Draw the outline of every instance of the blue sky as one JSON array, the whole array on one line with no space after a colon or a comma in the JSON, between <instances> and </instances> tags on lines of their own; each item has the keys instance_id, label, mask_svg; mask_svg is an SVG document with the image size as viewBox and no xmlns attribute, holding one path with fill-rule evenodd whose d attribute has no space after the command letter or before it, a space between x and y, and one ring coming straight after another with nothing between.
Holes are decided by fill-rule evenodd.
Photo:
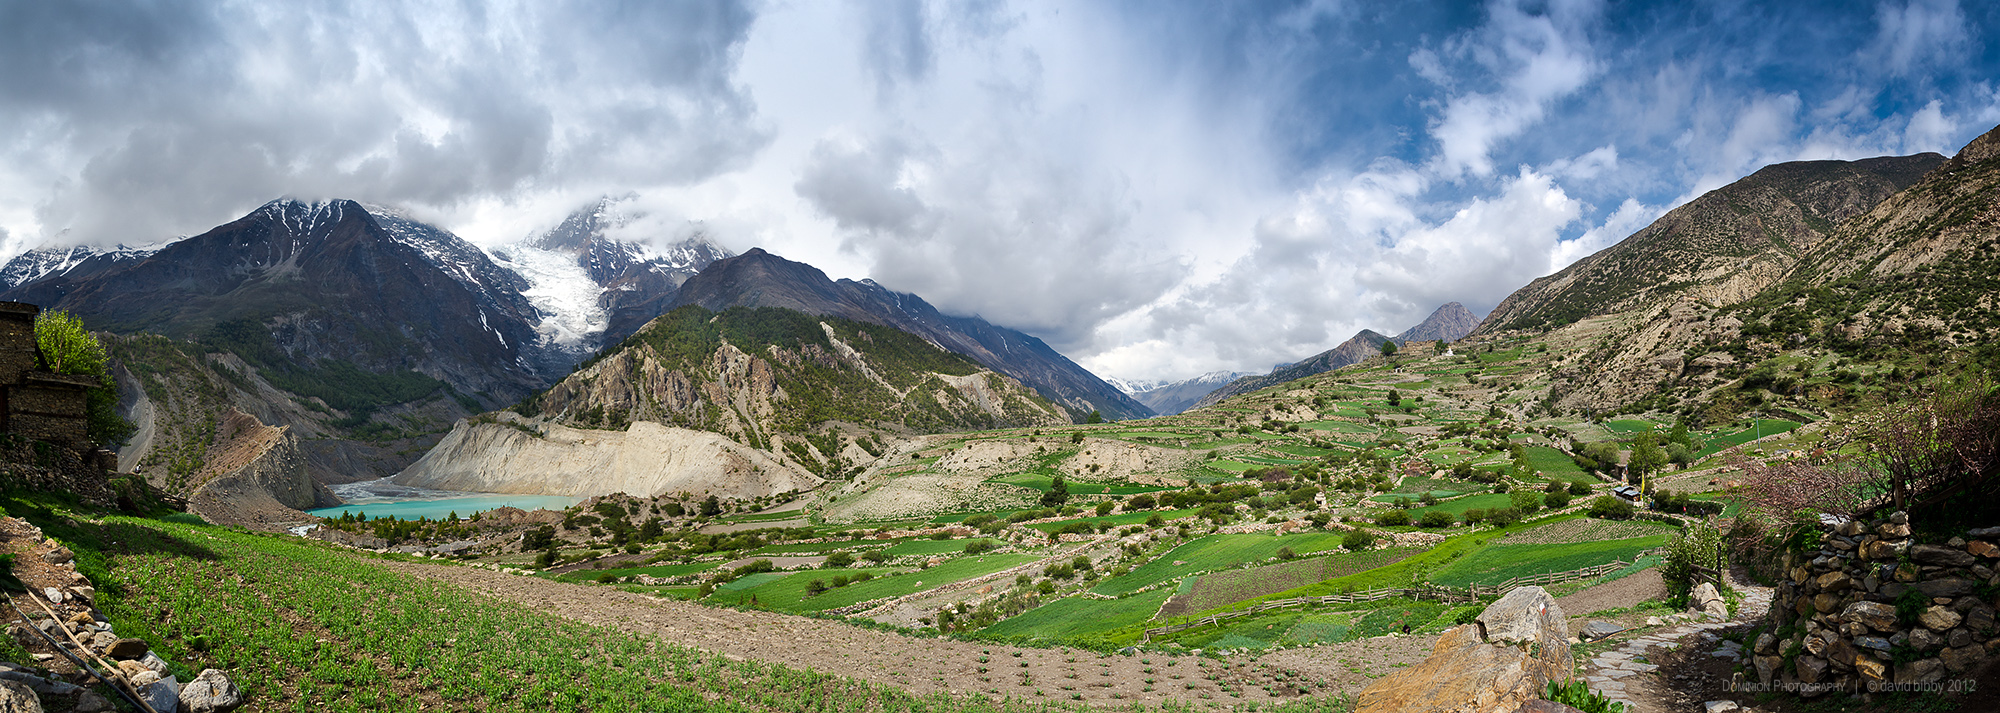
<instances>
[{"instance_id":1,"label":"blue sky","mask_svg":"<svg viewBox=\"0 0 2000 713\"><path fill-rule=\"evenodd\" d=\"M0 3L0 250L9 254L48 242L145 243L204 231L279 195L352 198L401 206L485 245L519 239L602 195L627 196L628 238L669 242L698 232L737 251L756 246L1036 334L1104 376L1179 379L1214 369L1259 370L1334 346L1361 328L1398 332L1453 299L1483 314L1513 289L1619 240L1683 201L1776 161L1952 151L2000 122L1996 4L1925 0L1843 3L963 2L445 3Z\"/></svg>"}]
</instances>

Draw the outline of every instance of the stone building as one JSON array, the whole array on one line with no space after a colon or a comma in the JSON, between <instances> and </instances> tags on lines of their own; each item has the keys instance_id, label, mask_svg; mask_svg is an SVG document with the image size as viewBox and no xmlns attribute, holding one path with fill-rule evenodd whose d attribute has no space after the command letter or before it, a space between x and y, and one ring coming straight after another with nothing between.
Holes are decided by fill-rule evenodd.
<instances>
[{"instance_id":1,"label":"stone building","mask_svg":"<svg viewBox=\"0 0 2000 713\"><path fill-rule=\"evenodd\" d=\"M87 432L86 390L96 384L93 377L57 374L44 367L35 337L34 322L41 309L37 305L18 302L0 302L0 431L28 438L56 443L82 450L91 448Z\"/></svg>"}]
</instances>

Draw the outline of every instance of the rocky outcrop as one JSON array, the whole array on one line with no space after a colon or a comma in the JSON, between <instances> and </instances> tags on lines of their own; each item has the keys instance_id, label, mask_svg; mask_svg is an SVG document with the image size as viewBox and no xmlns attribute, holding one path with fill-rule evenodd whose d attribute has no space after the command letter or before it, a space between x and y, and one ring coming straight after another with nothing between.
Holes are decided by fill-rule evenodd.
<instances>
[{"instance_id":1,"label":"rocky outcrop","mask_svg":"<svg viewBox=\"0 0 2000 713\"><path fill-rule=\"evenodd\" d=\"M1354 708L1357 713L1511 713L1541 696L1550 680L1567 681L1573 668L1566 617L1549 593L1533 586L1515 589L1481 613L1476 622L1445 631L1426 660L1378 680L1362 691Z\"/></svg>"},{"instance_id":2,"label":"rocky outcrop","mask_svg":"<svg viewBox=\"0 0 2000 713\"><path fill-rule=\"evenodd\" d=\"M297 438L285 427L267 426L248 414L235 410L218 426L217 443L212 448L208 464L194 479L195 487L189 498L189 509L216 523L266 527L291 524L311 519L301 510L340 503L328 489L308 476Z\"/></svg>"},{"instance_id":3,"label":"rocky outcrop","mask_svg":"<svg viewBox=\"0 0 2000 713\"><path fill-rule=\"evenodd\" d=\"M487 422L460 421L446 438L412 466L393 478L398 484L432 489L500 493L584 496L624 493L645 497L673 493L730 498L750 498L786 492L804 492L820 486L823 480L770 454L729 440L718 433L665 426L647 421L634 422L624 431L578 429L525 418L503 411Z\"/></svg>"},{"instance_id":4,"label":"rocky outcrop","mask_svg":"<svg viewBox=\"0 0 2000 713\"><path fill-rule=\"evenodd\" d=\"M1823 536L1818 550L1786 557L1785 572L1766 622L1768 633L1756 640L1754 666L1764 682L1812 696L1832 691L1858 692L1888 684L1929 684L1951 677L1967 677L1987 667L2000 649L2000 627L1996 627L1994 591L2000 590L2000 575L1993 570L2000 557L2000 526L1973 530L1942 545L1916 543L1907 516L1899 512L1877 521L1849 521Z\"/></svg>"}]
</instances>

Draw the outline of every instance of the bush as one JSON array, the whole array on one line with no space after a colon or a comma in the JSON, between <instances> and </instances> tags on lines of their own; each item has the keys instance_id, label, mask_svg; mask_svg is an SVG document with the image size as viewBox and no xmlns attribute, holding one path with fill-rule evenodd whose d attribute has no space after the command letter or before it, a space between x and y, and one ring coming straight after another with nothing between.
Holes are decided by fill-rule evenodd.
<instances>
[{"instance_id":1,"label":"bush","mask_svg":"<svg viewBox=\"0 0 2000 713\"><path fill-rule=\"evenodd\" d=\"M1633 516L1635 510L1632 504L1620 498L1608 495L1598 497L1592 504L1589 511L1591 516L1602 519L1622 520L1629 519Z\"/></svg>"},{"instance_id":2,"label":"bush","mask_svg":"<svg viewBox=\"0 0 2000 713\"><path fill-rule=\"evenodd\" d=\"M1513 507L1524 515L1534 513L1543 507L1543 498L1541 494L1526 490L1518 490L1510 494Z\"/></svg>"},{"instance_id":3,"label":"bush","mask_svg":"<svg viewBox=\"0 0 2000 713\"><path fill-rule=\"evenodd\" d=\"M1376 540L1374 533L1360 528L1351 529L1343 538L1342 545L1345 549L1355 551L1363 550L1373 546Z\"/></svg>"},{"instance_id":4,"label":"bush","mask_svg":"<svg viewBox=\"0 0 2000 713\"><path fill-rule=\"evenodd\" d=\"M1592 491L1591 487L1587 484L1579 482L1574 482L1569 485L1568 491L1571 496L1584 496L1590 494Z\"/></svg>"},{"instance_id":5,"label":"bush","mask_svg":"<svg viewBox=\"0 0 2000 713\"><path fill-rule=\"evenodd\" d=\"M1411 524L1409 515L1406 511L1398 509L1399 510L1391 510L1383 513L1376 518L1377 524L1384 526L1403 526Z\"/></svg>"},{"instance_id":6,"label":"bush","mask_svg":"<svg viewBox=\"0 0 2000 713\"><path fill-rule=\"evenodd\" d=\"M966 544L963 551L968 555L977 555L997 549L997 545L989 540L980 539L982 540L974 540Z\"/></svg>"},{"instance_id":7,"label":"bush","mask_svg":"<svg viewBox=\"0 0 2000 713\"><path fill-rule=\"evenodd\" d=\"M1124 507L1125 511L1148 510L1156 507L1156 502L1152 495L1143 493L1134 496L1125 501Z\"/></svg>"},{"instance_id":8,"label":"bush","mask_svg":"<svg viewBox=\"0 0 2000 713\"><path fill-rule=\"evenodd\" d=\"M1486 515L1486 521L1490 524L1497 527L1505 527L1519 522L1522 516L1518 510L1510 508L1499 508L1488 511Z\"/></svg>"},{"instance_id":9,"label":"bush","mask_svg":"<svg viewBox=\"0 0 2000 713\"><path fill-rule=\"evenodd\" d=\"M884 550L872 550L862 554L860 558L871 563L880 563L887 560L891 557ZM829 555L829 559L832 559L832 555ZM847 554L845 553L834 553L837 554ZM852 562L850 554L850 564Z\"/></svg>"},{"instance_id":10,"label":"bush","mask_svg":"<svg viewBox=\"0 0 2000 713\"><path fill-rule=\"evenodd\" d=\"M827 583L820 579L814 579L807 582L806 591L807 596L817 596L827 591L828 587Z\"/></svg>"},{"instance_id":11,"label":"bush","mask_svg":"<svg viewBox=\"0 0 2000 713\"><path fill-rule=\"evenodd\" d=\"M1478 523L1485 518L1486 513L1483 509L1473 508L1465 511L1462 516L1463 521L1468 524Z\"/></svg>"},{"instance_id":12,"label":"bush","mask_svg":"<svg viewBox=\"0 0 2000 713\"><path fill-rule=\"evenodd\" d=\"M1723 533L1707 521L1699 521L1669 538L1660 569L1661 576L1671 596L1679 600L1685 600L1698 580L1694 568L1699 567L1721 571L1727 567L1723 555L1725 550Z\"/></svg>"},{"instance_id":13,"label":"bush","mask_svg":"<svg viewBox=\"0 0 2000 713\"><path fill-rule=\"evenodd\" d=\"M843 568L854 564L856 557L850 553L843 551L835 551L827 556L824 562L824 566L828 568ZM877 554L873 552L868 554Z\"/></svg>"},{"instance_id":14,"label":"bush","mask_svg":"<svg viewBox=\"0 0 2000 713\"><path fill-rule=\"evenodd\" d=\"M1455 518L1448 513L1440 510L1431 510L1425 512L1421 520L1421 526L1429 528L1441 528L1448 527L1455 522Z\"/></svg>"},{"instance_id":15,"label":"bush","mask_svg":"<svg viewBox=\"0 0 2000 713\"><path fill-rule=\"evenodd\" d=\"M977 514L969 517L962 521L963 525L976 528L982 528L987 525L997 522L998 518L990 514Z\"/></svg>"},{"instance_id":16,"label":"bush","mask_svg":"<svg viewBox=\"0 0 2000 713\"><path fill-rule=\"evenodd\" d=\"M1571 501L1571 497L1566 490L1559 492L1551 493L1544 496L1544 500L1548 508L1553 509L1559 509L1567 507Z\"/></svg>"}]
</instances>

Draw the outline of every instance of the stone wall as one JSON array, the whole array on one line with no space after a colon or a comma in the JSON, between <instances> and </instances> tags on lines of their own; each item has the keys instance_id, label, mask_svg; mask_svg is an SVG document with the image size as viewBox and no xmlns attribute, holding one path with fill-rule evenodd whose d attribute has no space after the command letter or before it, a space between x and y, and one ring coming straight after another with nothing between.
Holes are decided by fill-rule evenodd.
<instances>
[{"instance_id":1,"label":"stone wall","mask_svg":"<svg viewBox=\"0 0 2000 713\"><path fill-rule=\"evenodd\" d=\"M1830 692L1864 693L1894 684L1927 684L1980 671L2000 649L2000 630L1996 630L1995 608L2000 605L2000 575L1993 570L2000 561L2000 526L1973 530L1941 545L1915 543L1907 516L1899 512L1877 521L1848 521L1822 536L1819 550L1786 556L1784 580L1778 585L1764 633L1755 641L1753 663L1761 681L1811 697Z\"/></svg>"},{"instance_id":2,"label":"stone wall","mask_svg":"<svg viewBox=\"0 0 2000 713\"><path fill-rule=\"evenodd\" d=\"M35 305L17 302L0 302L0 430L30 438L82 449L89 448L86 391L97 382L88 377L55 374L42 368L33 324L41 309Z\"/></svg>"}]
</instances>

